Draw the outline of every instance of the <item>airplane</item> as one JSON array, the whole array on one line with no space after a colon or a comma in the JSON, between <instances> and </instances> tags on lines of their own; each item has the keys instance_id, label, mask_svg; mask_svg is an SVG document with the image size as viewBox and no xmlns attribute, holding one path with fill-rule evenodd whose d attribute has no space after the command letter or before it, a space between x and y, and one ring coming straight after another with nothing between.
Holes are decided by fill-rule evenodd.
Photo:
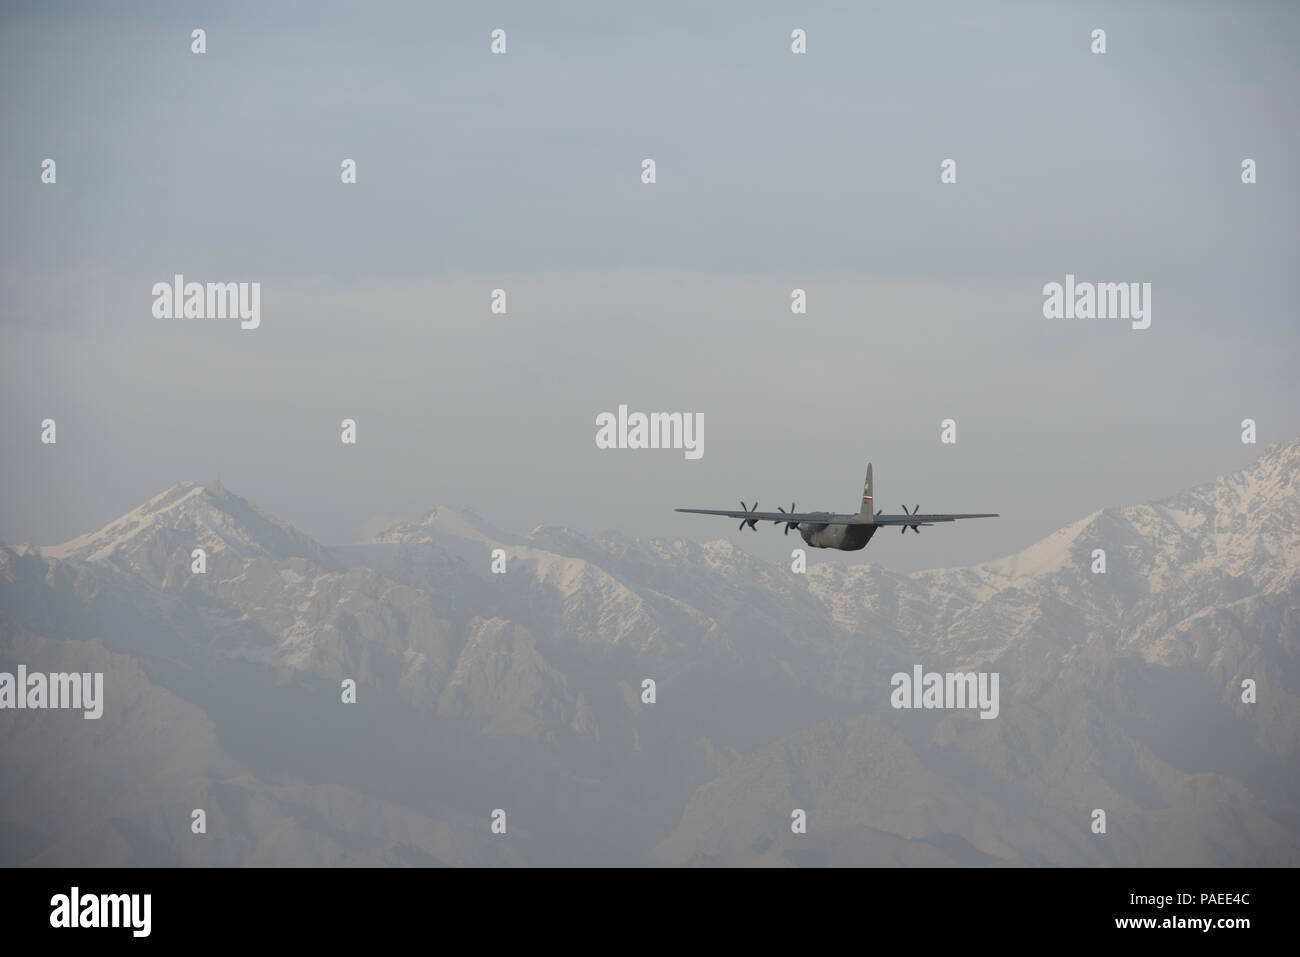
<instances>
[{"instance_id":1,"label":"airplane","mask_svg":"<svg viewBox=\"0 0 1300 957\"><path fill-rule=\"evenodd\" d=\"M868 463L860 511L856 514L837 514L826 512L798 513L793 502L789 512L778 506L778 512L757 512L758 502L750 509L741 499L742 511L678 508L678 512L727 516L742 519L737 529L742 530L747 526L756 531L756 522L767 521L785 525L784 534L788 535L791 528L797 529L805 542L812 547L845 550L863 549L879 528L887 526L900 526L902 535L910 528L919 535L919 528L939 523L971 518L1000 517L996 513L939 514L919 514L919 504L910 512L902 505L904 515L885 515L878 511L873 514L873 484L872 465Z\"/></svg>"}]
</instances>

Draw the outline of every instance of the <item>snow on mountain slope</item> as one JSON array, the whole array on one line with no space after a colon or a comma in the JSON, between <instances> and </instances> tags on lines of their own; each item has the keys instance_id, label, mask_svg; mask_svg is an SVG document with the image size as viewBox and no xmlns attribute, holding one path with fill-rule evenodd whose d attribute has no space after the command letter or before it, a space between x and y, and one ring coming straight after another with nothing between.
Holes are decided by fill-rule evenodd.
<instances>
[{"instance_id":1,"label":"snow on mountain slope","mask_svg":"<svg viewBox=\"0 0 1300 957\"><path fill-rule=\"evenodd\" d=\"M206 485L182 481L100 529L58 545L41 548L41 554L55 559L110 562L135 570L157 584L167 578L168 562L179 548L188 553L196 547L212 552L226 552L240 559L264 557L282 560L297 556L332 571L340 567L322 546L288 524L268 515L214 481Z\"/></svg>"},{"instance_id":2,"label":"snow on mountain slope","mask_svg":"<svg viewBox=\"0 0 1300 957\"><path fill-rule=\"evenodd\" d=\"M212 722L234 776L192 783L205 796L255 767L299 776L273 793L257 785L254 817L239 816L240 842L222 851L221 862L351 860L328 835L338 826L385 862L401 862L413 822L396 809L436 807L438 828L512 794L535 823L528 861L639 863L657 845L661 860L778 863L1231 863L1300 861L1300 664L1300 441L1268 450L1252 466L1153 504L1098 509L1015 555L971 567L899 574L872 564L811 563L806 576L756 559L730 541L691 542L540 526L526 536L507 535L471 513L439 507L364 544L328 549L217 485L179 484L98 531L49 549L0 548L0 624L61 641L64 653L87 640L138 664L143 674ZM999 718L891 710L889 676L918 663L931 670L995 670L1002 676ZM145 807L108 825L98 861L184 859L169 818ZM1079 803L1110 808L1122 847L1075 834ZM795 800L824 826L810 848L777 840ZM20 753L57 755L29 720ZM148 778L159 772L124 742L105 740ZM382 806L393 827L370 835L364 814ZM339 705L339 681L358 679L358 706ZM208 574L190 573L192 548L208 548ZM1244 677L1259 683L1257 704L1240 700ZM77 860L70 844L49 850L46 860ZM283 826L283 816L301 813L321 826ZM41 794L31 790L17 806L36 815ZM507 573L491 572L493 549L505 550ZM642 701L645 679L657 681L658 702ZM1106 573L1092 573L1096 548L1106 550Z\"/></svg>"}]
</instances>

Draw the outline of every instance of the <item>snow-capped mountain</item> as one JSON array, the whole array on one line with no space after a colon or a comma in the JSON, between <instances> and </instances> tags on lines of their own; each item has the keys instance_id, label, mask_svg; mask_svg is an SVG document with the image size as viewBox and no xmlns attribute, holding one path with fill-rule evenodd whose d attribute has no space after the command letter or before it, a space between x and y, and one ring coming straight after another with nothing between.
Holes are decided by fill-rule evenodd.
<instances>
[{"instance_id":1,"label":"snow-capped mountain","mask_svg":"<svg viewBox=\"0 0 1300 957\"><path fill-rule=\"evenodd\" d=\"M201 548L214 553L226 553L240 561L258 557L282 560L298 557L330 570L339 567L325 549L292 526L264 513L216 481L204 485L182 481L97 531L40 551L51 558L75 561L106 562L139 573L155 584L166 581L170 562L183 549L188 570L190 549Z\"/></svg>"},{"instance_id":2,"label":"snow-capped mountain","mask_svg":"<svg viewBox=\"0 0 1300 957\"><path fill-rule=\"evenodd\" d=\"M1300 862L1300 488L1300 441L1268 450L1253 466L1157 503L1097 510L1013 556L969 567L897 575L872 564L810 563L806 576L760 561L726 541L636 540L612 531L594 538L552 526L514 537L472 513L439 508L360 544L327 548L218 485L178 484L100 530L55 547L0 549L0 666L105 671L105 717L33 712L0 713L0 860L6 863L833 863L1227 864ZM893 710L890 676L919 664L928 670L999 672L1002 708L994 721L966 712ZM509 841L494 840L485 823L495 807L510 813ZM207 841L189 833L190 809L210 806ZM1107 835L1092 833L1089 814L1100 807L1111 821ZM808 812L808 834L791 834L792 808ZM192 549L208 551L207 572L192 573ZM357 704L342 703L343 680L357 681ZM1257 701L1243 701L1244 681L1255 682Z\"/></svg>"}]
</instances>

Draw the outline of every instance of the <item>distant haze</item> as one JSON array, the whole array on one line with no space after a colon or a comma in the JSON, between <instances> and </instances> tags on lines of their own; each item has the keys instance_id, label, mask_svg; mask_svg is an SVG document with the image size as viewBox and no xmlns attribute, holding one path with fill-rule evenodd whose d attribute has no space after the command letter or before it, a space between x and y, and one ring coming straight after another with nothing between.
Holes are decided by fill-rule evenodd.
<instances>
[{"instance_id":1,"label":"distant haze","mask_svg":"<svg viewBox=\"0 0 1300 957\"><path fill-rule=\"evenodd\" d=\"M6 4L0 15L0 201L6 224L0 239L0 541L54 544L96 529L178 482L217 480L327 545L355 542L437 505L466 507L517 533L541 524L732 542L777 561L802 542L769 526L741 533L726 519L674 514L676 506L855 510L867 461L874 461L879 508L1001 512L1001 518L877 537L864 553L810 558L909 569L966 564L1012 553L1098 508L1161 498L1252 462L1264 446L1300 436L1296 306L1297 7L1287 4L820 6L809 15L775 4L655 4L639 11L600 4L384 5L382 13L330 4L219 7L137 3L118 10L92 4ZM1087 280L1152 283L1152 327L1133 332L1123 320L1044 320L1041 287L1070 273ZM197 281L261 282L261 325L152 318L150 287L179 273ZM597 450L594 417L618 408L703 413L706 452ZM508 55L489 54L489 32L507 30ZM1093 27L1108 30L1107 55L1088 52ZM40 445L39 423L57 419L58 445ZM1258 421L1259 446L1240 443L1241 420ZM790 54L792 28L808 30L808 54ZM507 290L508 315L489 314L489 293ZM958 444L940 445L939 422L957 420ZM358 445L340 444L339 422L357 420ZM792 288L807 290L808 315L790 314ZM342 159L358 161L357 185L339 183ZM57 185L39 182L43 158L58 160ZM208 53L190 54L192 28L206 28ZM657 160L658 183L639 183L644 157ZM939 164L956 159L957 184L940 185ZM1258 184L1239 182L1245 157L1258 162Z\"/></svg>"}]
</instances>

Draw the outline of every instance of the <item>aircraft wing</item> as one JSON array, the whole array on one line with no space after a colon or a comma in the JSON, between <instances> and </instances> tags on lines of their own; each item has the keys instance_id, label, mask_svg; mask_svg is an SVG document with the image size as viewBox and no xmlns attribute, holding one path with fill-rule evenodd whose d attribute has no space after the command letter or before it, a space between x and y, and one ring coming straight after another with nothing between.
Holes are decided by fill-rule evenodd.
<instances>
[{"instance_id":1,"label":"aircraft wing","mask_svg":"<svg viewBox=\"0 0 1300 957\"><path fill-rule=\"evenodd\" d=\"M961 519L993 517L999 517L998 513L966 513L962 514L920 514L876 515L874 521L877 525L905 526L932 524L942 522L949 522Z\"/></svg>"},{"instance_id":2,"label":"aircraft wing","mask_svg":"<svg viewBox=\"0 0 1300 957\"><path fill-rule=\"evenodd\" d=\"M718 510L678 508L676 512L717 515L743 520L751 519L764 522L827 523L861 523L857 515L835 515L828 513L795 513L730 510Z\"/></svg>"},{"instance_id":3,"label":"aircraft wing","mask_svg":"<svg viewBox=\"0 0 1300 957\"><path fill-rule=\"evenodd\" d=\"M872 519L867 519L855 514L813 513L795 513L677 508L677 512L725 516L740 520L753 520L763 522L782 522L855 525L872 523L882 526L918 526L974 518L999 517L998 513L923 514L877 515Z\"/></svg>"}]
</instances>

